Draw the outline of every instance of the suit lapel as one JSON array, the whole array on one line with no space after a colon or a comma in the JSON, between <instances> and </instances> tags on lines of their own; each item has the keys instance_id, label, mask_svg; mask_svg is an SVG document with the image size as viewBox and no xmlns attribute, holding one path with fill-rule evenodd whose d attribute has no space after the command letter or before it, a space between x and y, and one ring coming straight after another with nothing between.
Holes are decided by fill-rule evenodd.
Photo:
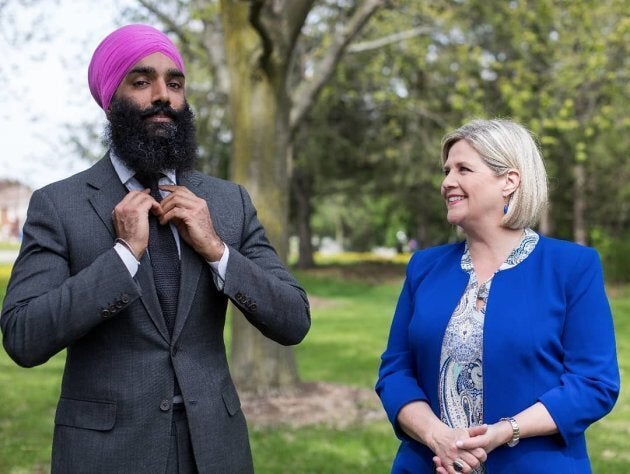
<instances>
[{"instance_id":1,"label":"suit lapel","mask_svg":"<svg viewBox=\"0 0 630 474\"><path fill-rule=\"evenodd\" d=\"M141 299L149 315L162 337L167 341L171 340L161 308L157 294L150 259L146 251L140 261L140 265L135 277L143 291Z\"/></svg>"},{"instance_id":2,"label":"suit lapel","mask_svg":"<svg viewBox=\"0 0 630 474\"><path fill-rule=\"evenodd\" d=\"M113 227L112 212L117 203L123 199L127 192L127 190L121 182L112 165L108 154L91 168L87 178L87 184L95 190L89 198L90 203L114 239L116 235Z\"/></svg>"},{"instance_id":3,"label":"suit lapel","mask_svg":"<svg viewBox=\"0 0 630 474\"><path fill-rule=\"evenodd\" d=\"M116 235L113 225L112 214L113 209L124 197L128 191L118 176L108 154L91 168L87 178L87 184L95 190L89 198L90 203L114 239ZM141 299L151 319L161 335L168 342L170 338L161 310L154 283L150 260L145 252L135 277L142 289Z\"/></svg>"},{"instance_id":4,"label":"suit lapel","mask_svg":"<svg viewBox=\"0 0 630 474\"><path fill-rule=\"evenodd\" d=\"M190 313L190 309L192 305L200 276L205 264L198 254L183 241L180 236L180 243L181 271L177 313L173 335L173 341L176 341L180 334ZM185 173L178 177L178 184L187 188L195 194L203 199L207 199L200 188L201 181L193 172Z\"/></svg>"},{"instance_id":5,"label":"suit lapel","mask_svg":"<svg viewBox=\"0 0 630 474\"><path fill-rule=\"evenodd\" d=\"M189 315L196 291L201 272L203 268L204 262L185 242L181 242L181 266L180 287L178 301L177 313L173 335L173 341L177 340L186 321Z\"/></svg>"}]
</instances>

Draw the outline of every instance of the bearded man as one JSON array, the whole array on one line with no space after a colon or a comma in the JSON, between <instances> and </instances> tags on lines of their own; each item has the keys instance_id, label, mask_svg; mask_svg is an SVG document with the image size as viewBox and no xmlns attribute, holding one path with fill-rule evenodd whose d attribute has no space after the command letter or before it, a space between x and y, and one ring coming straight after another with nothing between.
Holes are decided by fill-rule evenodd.
<instances>
[{"instance_id":1,"label":"bearded man","mask_svg":"<svg viewBox=\"0 0 630 474\"><path fill-rule=\"evenodd\" d=\"M240 186L193 171L196 151L192 113L185 99L185 66L174 44L162 33L146 25L128 25L109 34L95 50L88 72L91 93L108 117L109 153L90 169L36 191L30 202L23 243L9 283L0 322L5 350L22 367L41 365L64 348L68 351L55 422L52 455L52 473L253 473L246 423L228 369L223 334L227 303L230 299L264 335L284 345L300 343L311 325L306 293L282 264L268 240L247 192Z\"/></svg>"}]
</instances>

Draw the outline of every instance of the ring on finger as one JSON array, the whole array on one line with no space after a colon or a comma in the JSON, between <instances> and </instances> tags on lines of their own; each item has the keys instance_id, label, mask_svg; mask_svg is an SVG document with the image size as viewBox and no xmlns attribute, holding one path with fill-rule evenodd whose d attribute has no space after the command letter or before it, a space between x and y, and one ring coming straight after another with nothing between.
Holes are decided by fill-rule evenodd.
<instances>
[{"instance_id":1,"label":"ring on finger","mask_svg":"<svg viewBox=\"0 0 630 474\"><path fill-rule=\"evenodd\" d=\"M456 472L463 472L464 468L464 465L462 460L461 459L457 459L453 461L453 467Z\"/></svg>"}]
</instances>

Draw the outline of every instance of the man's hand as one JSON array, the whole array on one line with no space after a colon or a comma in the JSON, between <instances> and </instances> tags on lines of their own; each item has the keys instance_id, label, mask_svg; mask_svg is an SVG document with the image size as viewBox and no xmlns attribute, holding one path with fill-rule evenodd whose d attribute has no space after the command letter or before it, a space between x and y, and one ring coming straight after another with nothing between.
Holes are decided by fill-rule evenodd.
<instances>
[{"instance_id":1,"label":"man's hand","mask_svg":"<svg viewBox=\"0 0 630 474\"><path fill-rule=\"evenodd\" d=\"M220 260L224 252L224 244L215 230L206 201L200 198L183 186L165 185L159 188L170 192L170 194L162 200L160 209L155 214L159 219L160 224L174 223L178 230L180 237L208 262L215 262Z\"/></svg>"},{"instance_id":2,"label":"man's hand","mask_svg":"<svg viewBox=\"0 0 630 474\"><path fill-rule=\"evenodd\" d=\"M117 237L123 239L128 243L135 258L140 260L148 245L149 235L149 231L148 216L149 212L159 213L160 206L155 199L151 197L148 190L142 191L131 191L116 205L112 213L112 218L114 227Z\"/></svg>"}]
</instances>

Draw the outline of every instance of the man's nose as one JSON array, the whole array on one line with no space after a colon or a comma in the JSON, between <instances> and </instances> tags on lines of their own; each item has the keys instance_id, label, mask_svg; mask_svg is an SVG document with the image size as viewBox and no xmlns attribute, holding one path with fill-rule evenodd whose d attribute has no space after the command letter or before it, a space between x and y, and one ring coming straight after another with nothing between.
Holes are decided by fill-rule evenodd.
<instances>
[{"instance_id":1,"label":"man's nose","mask_svg":"<svg viewBox=\"0 0 630 474\"><path fill-rule=\"evenodd\" d=\"M168 91L168 86L164 80L159 79L154 81L153 85L152 94L152 103L159 102L163 102L169 105L170 101Z\"/></svg>"}]
</instances>

